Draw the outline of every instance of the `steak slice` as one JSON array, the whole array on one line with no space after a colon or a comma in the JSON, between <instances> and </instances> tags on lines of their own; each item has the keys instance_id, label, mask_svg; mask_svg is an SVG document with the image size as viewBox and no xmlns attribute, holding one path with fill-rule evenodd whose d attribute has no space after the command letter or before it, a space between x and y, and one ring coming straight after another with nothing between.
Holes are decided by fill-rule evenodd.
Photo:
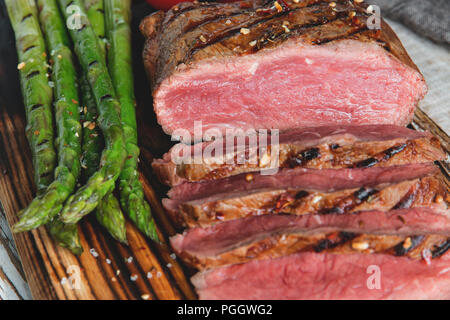
<instances>
[{"instance_id":1,"label":"steak slice","mask_svg":"<svg viewBox=\"0 0 450 320\"><path fill-rule=\"evenodd\" d=\"M381 252L397 255L407 255L414 258L419 258L423 249L430 248L434 245L441 247L450 237L450 213L445 214L437 212L429 208L396 209L388 212L369 211L343 215L333 214L324 216L314 215L307 215L298 217L285 215L270 215L245 218L222 223L206 228L194 228L171 238L171 244L175 252L188 264L199 269L213 268L219 266L240 263L255 259L275 258L303 251L343 253L362 252L368 253Z\"/></svg>"},{"instance_id":2,"label":"steak slice","mask_svg":"<svg viewBox=\"0 0 450 320\"><path fill-rule=\"evenodd\" d=\"M284 171L274 177L258 176L264 179L264 183L260 184L256 181L255 188L245 190L246 184L253 183L244 181L222 184L217 190L217 194L207 195L203 198L185 201L179 200L164 199L163 204L173 221L179 226L207 226L215 223L237 219L244 217L272 214L304 215L317 213L321 215L354 213L361 211L388 211L392 209L397 209L428 206L440 212L448 212L448 188L442 180L442 176L437 172L433 166L425 165L408 166L381 168L333 170L298 169ZM284 174L291 179L287 181L278 176ZM212 182L218 185L222 180ZM227 189L234 186L233 190Z\"/></svg>"},{"instance_id":3,"label":"steak slice","mask_svg":"<svg viewBox=\"0 0 450 320\"><path fill-rule=\"evenodd\" d=\"M184 129L194 135L194 121L201 121L202 132L214 128L224 133L229 129L259 129L268 128L285 129L335 124L392 124L405 125L411 121L415 107L427 91L424 79L389 26L381 20L380 30L370 30L367 21L370 16L366 11L366 5L345 1L333 1L335 6L330 5L330 1L309 0L287 1L288 6L274 6L274 1L256 1L238 2L233 4L201 3L183 4L166 13L158 12L142 20L141 31L147 40L144 52L144 61L152 86L155 110L159 122L166 133L171 134L178 129Z\"/></svg>"},{"instance_id":4,"label":"steak slice","mask_svg":"<svg viewBox=\"0 0 450 320\"><path fill-rule=\"evenodd\" d=\"M253 300L301 299L412 299L450 299L450 251L432 260L423 261L385 254L339 254L304 252L277 259L258 260L243 264L220 268L200 273L193 277L192 281L201 299L236 300L244 299Z\"/></svg>"},{"instance_id":5,"label":"steak slice","mask_svg":"<svg viewBox=\"0 0 450 320\"><path fill-rule=\"evenodd\" d=\"M214 180L246 172L254 172L273 168L298 167L321 169L335 169L353 167L364 167L401 165L411 163L424 163L436 160L443 160L446 156L441 147L438 139L426 133L391 125L377 125L349 126L341 125L312 128L297 129L282 133L278 137L257 135L242 139L236 144L234 140L223 139L199 144L194 146L179 144L175 146L161 159L155 160L152 165L161 182L168 184L172 186L188 181Z\"/></svg>"}]
</instances>

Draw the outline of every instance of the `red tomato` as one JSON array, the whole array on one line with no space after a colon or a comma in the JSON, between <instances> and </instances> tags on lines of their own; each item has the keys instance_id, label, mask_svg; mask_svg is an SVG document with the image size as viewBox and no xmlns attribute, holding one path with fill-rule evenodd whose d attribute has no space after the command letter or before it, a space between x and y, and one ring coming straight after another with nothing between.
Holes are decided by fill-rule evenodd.
<instances>
[{"instance_id":1,"label":"red tomato","mask_svg":"<svg viewBox=\"0 0 450 320\"><path fill-rule=\"evenodd\" d=\"M153 7L160 10L168 10L177 3L185 2L188 0L147 0L148 3ZM219 2L233 2L238 0L219 0Z\"/></svg>"}]
</instances>

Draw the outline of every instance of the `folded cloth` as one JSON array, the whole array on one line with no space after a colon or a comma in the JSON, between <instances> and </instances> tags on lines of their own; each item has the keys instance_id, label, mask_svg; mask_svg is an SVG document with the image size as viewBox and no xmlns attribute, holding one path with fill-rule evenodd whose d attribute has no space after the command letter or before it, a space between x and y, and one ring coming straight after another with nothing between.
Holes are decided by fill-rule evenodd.
<instances>
[{"instance_id":1,"label":"folded cloth","mask_svg":"<svg viewBox=\"0 0 450 320\"><path fill-rule=\"evenodd\" d=\"M450 19L449 15L450 9L450 0L367 0L367 2L372 4L377 5L381 8L381 16L390 18L399 21L416 32L437 42L450 44Z\"/></svg>"}]
</instances>

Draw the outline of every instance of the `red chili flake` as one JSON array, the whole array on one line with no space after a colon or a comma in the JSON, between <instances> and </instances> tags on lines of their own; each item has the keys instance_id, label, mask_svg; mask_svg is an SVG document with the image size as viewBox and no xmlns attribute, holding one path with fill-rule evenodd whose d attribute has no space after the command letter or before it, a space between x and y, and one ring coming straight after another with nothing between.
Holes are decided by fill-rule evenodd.
<instances>
[{"instance_id":1,"label":"red chili flake","mask_svg":"<svg viewBox=\"0 0 450 320\"><path fill-rule=\"evenodd\" d=\"M75 104L79 104L77 103L79 102L74 99L72 99L72 102Z\"/></svg>"},{"instance_id":2,"label":"red chili flake","mask_svg":"<svg viewBox=\"0 0 450 320\"><path fill-rule=\"evenodd\" d=\"M276 203L276 209L280 210L288 206L295 200L293 196L291 194L287 193L281 195Z\"/></svg>"},{"instance_id":3,"label":"red chili flake","mask_svg":"<svg viewBox=\"0 0 450 320\"><path fill-rule=\"evenodd\" d=\"M69 115L72 116L74 114L70 111L69 110Z\"/></svg>"},{"instance_id":4,"label":"red chili flake","mask_svg":"<svg viewBox=\"0 0 450 320\"><path fill-rule=\"evenodd\" d=\"M132 155L128 155L127 158L128 159L132 159L134 157Z\"/></svg>"},{"instance_id":5,"label":"red chili flake","mask_svg":"<svg viewBox=\"0 0 450 320\"><path fill-rule=\"evenodd\" d=\"M34 135L36 135L36 136L40 134L40 131L36 130L35 132L34 130Z\"/></svg>"},{"instance_id":6,"label":"red chili flake","mask_svg":"<svg viewBox=\"0 0 450 320\"><path fill-rule=\"evenodd\" d=\"M326 238L329 240L333 241L337 240L339 236L339 232L332 232L334 233L330 233L329 236L328 234Z\"/></svg>"}]
</instances>

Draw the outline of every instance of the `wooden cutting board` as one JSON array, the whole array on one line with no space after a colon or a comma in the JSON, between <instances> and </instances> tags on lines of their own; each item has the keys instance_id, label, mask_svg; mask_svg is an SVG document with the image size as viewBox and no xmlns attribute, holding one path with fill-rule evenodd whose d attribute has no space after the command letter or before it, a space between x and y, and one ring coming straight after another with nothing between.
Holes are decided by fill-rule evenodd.
<instances>
[{"instance_id":1,"label":"wooden cutting board","mask_svg":"<svg viewBox=\"0 0 450 320\"><path fill-rule=\"evenodd\" d=\"M170 138L163 133L157 124L153 113L148 84L141 61L142 38L137 31L139 20L152 11L149 7L141 3L136 5L134 11L134 49L136 93L138 102L138 122L140 134L141 156L140 168L146 196L151 205L163 243L158 245L146 239L128 222L128 230L129 246L124 246L113 240L95 220L89 217L81 223L80 230L82 242L85 252L80 257L76 257L66 250L55 245L44 227L29 233L15 235L15 241L32 294L35 299L195 299L196 295L189 281L193 271L186 268L175 258L167 244L168 238L176 232L165 214L160 201L168 189L158 183L152 174L150 164L154 157L161 157L171 146ZM0 200L10 225L14 224L17 220L16 214L30 203L35 191L32 175L32 166L29 148L25 136L25 118L16 67L17 61L13 37L2 1L0 12ZM446 150L450 151L450 138L420 110L418 110L413 125L414 129L426 129L438 136ZM448 178L448 168L445 163L440 164Z\"/></svg>"}]
</instances>

